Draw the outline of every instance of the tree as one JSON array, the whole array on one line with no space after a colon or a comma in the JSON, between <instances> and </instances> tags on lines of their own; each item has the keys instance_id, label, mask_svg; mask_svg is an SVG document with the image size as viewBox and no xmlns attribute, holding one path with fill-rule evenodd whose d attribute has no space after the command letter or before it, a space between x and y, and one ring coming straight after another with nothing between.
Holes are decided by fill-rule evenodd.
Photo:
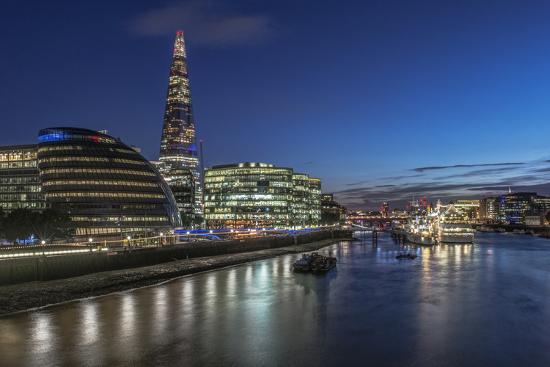
<instances>
[{"instance_id":1,"label":"tree","mask_svg":"<svg viewBox=\"0 0 550 367\"><path fill-rule=\"evenodd\" d=\"M32 229L35 235L40 239L46 241L50 241L56 239L65 239L71 235L70 217L65 213L60 212L54 209L48 209L36 214L32 225Z\"/></svg>"},{"instance_id":2,"label":"tree","mask_svg":"<svg viewBox=\"0 0 550 367\"><path fill-rule=\"evenodd\" d=\"M5 237L3 236L4 232L4 221L5 223L6 214L3 209L3 208L0 207L0 237Z\"/></svg>"},{"instance_id":3,"label":"tree","mask_svg":"<svg viewBox=\"0 0 550 367\"><path fill-rule=\"evenodd\" d=\"M188 228L192 226L193 220L192 215L184 212L185 211L181 211L180 214L182 225L183 228Z\"/></svg>"},{"instance_id":4,"label":"tree","mask_svg":"<svg viewBox=\"0 0 550 367\"><path fill-rule=\"evenodd\" d=\"M36 215L27 209L15 209L6 216L3 220L2 230L3 237L12 242L15 243L18 239L21 240L29 238L33 233L32 229L32 225Z\"/></svg>"}]
</instances>

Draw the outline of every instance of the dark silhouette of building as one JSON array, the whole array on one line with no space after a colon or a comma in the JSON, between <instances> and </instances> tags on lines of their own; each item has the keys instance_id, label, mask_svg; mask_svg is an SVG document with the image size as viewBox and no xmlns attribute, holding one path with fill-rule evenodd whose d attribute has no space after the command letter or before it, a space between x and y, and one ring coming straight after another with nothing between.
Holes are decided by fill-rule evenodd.
<instances>
[{"instance_id":1,"label":"dark silhouette of building","mask_svg":"<svg viewBox=\"0 0 550 367\"><path fill-rule=\"evenodd\" d=\"M321 195L321 224L326 225L344 224L345 218L346 209L334 200L334 194L326 193Z\"/></svg>"}]
</instances>

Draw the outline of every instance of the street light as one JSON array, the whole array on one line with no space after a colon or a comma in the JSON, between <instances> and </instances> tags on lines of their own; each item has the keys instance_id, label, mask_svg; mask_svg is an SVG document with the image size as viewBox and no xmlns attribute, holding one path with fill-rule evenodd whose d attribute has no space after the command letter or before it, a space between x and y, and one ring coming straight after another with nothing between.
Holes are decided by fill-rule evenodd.
<instances>
[{"instance_id":1,"label":"street light","mask_svg":"<svg viewBox=\"0 0 550 367\"><path fill-rule=\"evenodd\" d=\"M89 243L92 243L93 241L94 240L90 237L88 240Z\"/></svg>"},{"instance_id":2,"label":"street light","mask_svg":"<svg viewBox=\"0 0 550 367\"><path fill-rule=\"evenodd\" d=\"M43 239L41 242L42 245L45 245L46 243L45 239L44 241Z\"/></svg>"}]
</instances>

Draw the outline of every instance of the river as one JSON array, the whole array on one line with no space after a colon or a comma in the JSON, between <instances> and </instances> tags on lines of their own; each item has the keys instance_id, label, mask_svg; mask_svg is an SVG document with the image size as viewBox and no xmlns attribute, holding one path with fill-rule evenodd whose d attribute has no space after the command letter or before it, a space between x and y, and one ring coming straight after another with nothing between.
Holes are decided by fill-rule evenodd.
<instances>
[{"instance_id":1,"label":"river","mask_svg":"<svg viewBox=\"0 0 550 367\"><path fill-rule=\"evenodd\" d=\"M415 260L395 260L400 248L388 235L380 235L378 246L373 247L370 242L343 242L324 248L319 252L335 254L339 260L337 269L323 276L291 273L291 264L300 255L287 255L177 279L160 285L73 302L0 318L0 366L140 366L144 365L167 366L219 365L228 366L339 366L350 365L397 366L550 366L550 241L526 235L477 233L475 245L438 246L433 248L411 248L420 256Z\"/></svg>"}]
</instances>

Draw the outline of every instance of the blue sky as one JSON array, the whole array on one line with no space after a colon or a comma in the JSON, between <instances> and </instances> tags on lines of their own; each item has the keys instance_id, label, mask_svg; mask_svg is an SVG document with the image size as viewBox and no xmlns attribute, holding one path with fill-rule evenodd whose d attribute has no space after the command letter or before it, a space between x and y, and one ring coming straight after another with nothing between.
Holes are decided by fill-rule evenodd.
<instances>
[{"instance_id":1,"label":"blue sky","mask_svg":"<svg viewBox=\"0 0 550 367\"><path fill-rule=\"evenodd\" d=\"M263 161L296 168L322 178L324 191L333 191L349 207L376 207L381 199L399 206L411 195L448 200L461 196L476 197L506 190L534 190L550 194L548 183L550 123L550 2L544 1L261 1L97 1L6 2L0 15L2 42L0 102L4 132L0 137L0 144L34 143L39 127L68 125L107 130L124 141L141 147L148 158L157 159L171 50L175 29L186 31L192 92L199 137L204 140L206 165L245 161Z\"/></svg>"}]
</instances>

